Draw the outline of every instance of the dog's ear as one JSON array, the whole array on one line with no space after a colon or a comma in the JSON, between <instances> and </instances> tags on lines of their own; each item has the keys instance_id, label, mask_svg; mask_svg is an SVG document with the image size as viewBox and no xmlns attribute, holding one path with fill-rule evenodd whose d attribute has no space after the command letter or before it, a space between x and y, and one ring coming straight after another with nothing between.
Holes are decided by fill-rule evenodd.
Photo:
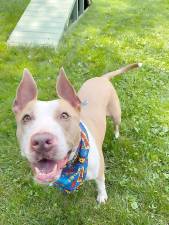
<instances>
[{"instance_id":1,"label":"dog's ear","mask_svg":"<svg viewBox=\"0 0 169 225\"><path fill-rule=\"evenodd\" d=\"M16 114L22 110L26 105L26 104L32 100L36 99L37 97L37 87L35 82L31 74L28 69L24 69L23 74L22 80L21 81L19 85L16 93L16 97L13 104L13 108L12 108L14 113Z\"/></svg>"},{"instance_id":2,"label":"dog's ear","mask_svg":"<svg viewBox=\"0 0 169 225\"><path fill-rule=\"evenodd\" d=\"M63 68L63 66L60 70L60 71L57 82L56 87L57 92L58 96L68 101L76 110L80 111L81 102L76 93L73 87L67 78L67 77Z\"/></svg>"}]
</instances>

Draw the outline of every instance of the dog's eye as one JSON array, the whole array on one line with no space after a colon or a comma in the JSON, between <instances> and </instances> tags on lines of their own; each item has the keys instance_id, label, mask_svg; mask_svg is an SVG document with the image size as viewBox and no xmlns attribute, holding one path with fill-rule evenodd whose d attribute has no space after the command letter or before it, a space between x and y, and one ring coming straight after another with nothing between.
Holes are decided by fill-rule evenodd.
<instances>
[{"instance_id":1,"label":"dog's eye","mask_svg":"<svg viewBox=\"0 0 169 225\"><path fill-rule=\"evenodd\" d=\"M25 123L31 120L32 119L30 115L27 114L23 116L22 121Z\"/></svg>"},{"instance_id":2,"label":"dog's eye","mask_svg":"<svg viewBox=\"0 0 169 225\"><path fill-rule=\"evenodd\" d=\"M61 119L65 119L65 120L69 118L71 116L66 112L62 112L64 113L61 113L60 117Z\"/></svg>"}]
</instances>

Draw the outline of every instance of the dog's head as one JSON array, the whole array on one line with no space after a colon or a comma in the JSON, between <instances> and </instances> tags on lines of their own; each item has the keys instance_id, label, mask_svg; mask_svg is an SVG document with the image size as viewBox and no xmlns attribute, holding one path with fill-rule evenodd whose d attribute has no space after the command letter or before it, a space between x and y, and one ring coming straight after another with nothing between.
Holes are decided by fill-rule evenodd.
<instances>
[{"instance_id":1,"label":"dog's head","mask_svg":"<svg viewBox=\"0 0 169 225\"><path fill-rule=\"evenodd\" d=\"M50 101L41 101L37 100L37 86L32 76L26 68L23 73L23 77L19 85L13 105L13 112L15 113L17 125L17 136L20 146L22 155L26 157L30 163L34 173L35 180L40 183L48 183L60 177L62 169L67 162L70 156L74 152L78 145L80 140L80 131L79 127L80 117L80 101L76 93L67 78L63 69L61 68L56 87L59 99Z\"/></svg>"}]
</instances>

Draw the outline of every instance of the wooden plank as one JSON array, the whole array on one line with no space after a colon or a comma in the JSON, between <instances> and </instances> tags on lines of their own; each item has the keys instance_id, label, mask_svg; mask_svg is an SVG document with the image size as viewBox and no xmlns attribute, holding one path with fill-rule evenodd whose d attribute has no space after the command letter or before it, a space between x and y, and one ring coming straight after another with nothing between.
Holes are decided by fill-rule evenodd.
<instances>
[{"instance_id":1,"label":"wooden plank","mask_svg":"<svg viewBox=\"0 0 169 225\"><path fill-rule=\"evenodd\" d=\"M30 4L38 4L36 3L44 4L48 4L61 5L62 4L63 5L68 4L66 5L71 5L72 3L72 1L70 0L31 0Z\"/></svg>"},{"instance_id":2,"label":"wooden plank","mask_svg":"<svg viewBox=\"0 0 169 225\"><path fill-rule=\"evenodd\" d=\"M40 6L42 5L36 4L31 4L26 11L35 11L37 12L42 11L46 11L47 14L45 14L49 16L48 13L53 12L57 10L60 10L65 12L69 11L69 7L66 7L63 5L52 7L52 5L44 5L44 7Z\"/></svg>"},{"instance_id":3,"label":"wooden plank","mask_svg":"<svg viewBox=\"0 0 169 225\"><path fill-rule=\"evenodd\" d=\"M63 26L63 24L56 24L53 26L49 25L51 26L47 26L46 24L42 24L40 25L28 25L25 29L25 27L21 25L22 26L17 26L15 29L15 31L17 31L21 33L24 32L45 33L49 33L58 34L59 32L61 33Z\"/></svg>"},{"instance_id":4,"label":"wooden plank","mask_svg":"<svg viewBox=\"0 0 169 225\"><path fill-rule=\"evenodd\" d=\"M65 11L69 11L72 7L72 4L74 4L75 0L65 0L59 1L61 0L56 0L52 2L43 0L41 1L36 0L35 2L31 1L26 10L27 11L33 11L46 10L48 16L50 16L49 13L54 10L60 9Z\"/></svg>"},{"instance_id":5,"label":"wooden plank","mask_svg":"<svg viewBox=\"0 0 169 225\"><path fill-rule=\"evenodd\" d=\"M24 42L23 41L22 39L17 39L16 43L14 40L11 40L10 42L10 46L18 46L33 47L42 46L57 47L58 43L59 43L60 39L58 40L54 39L56 40L49 39L51 40L40 39L40 38L32 40L26 38Z\"/></svg>"},{"instance_id":6,"label":"wooden plank","mask_svg":"<svg viewBox=\"0 0 169 225\"><path fill-rule=\"evenodd\" d=\"M39 17L48 17L46 13L46 9L42 9L44 10L37 10L39 11L34 10L28 11L30 10L25 11L22 17L22 18L25 17L29 17L33 16L34 18L34 16ZM50 17L54 17L57 18L59 17L66 18L65 14L68 13L64 10L58 9L52 9L54 10L50 10Z\"/></svg>"},{"instance_id":7,"label":"wooden plank","mask_svg":"<svg viewBox=\"0 0 169 225\"><path fill-rule=\"evenodd\" d=\"M59 16L57 17L58 16L51 17L53 16L49 17L36 17L36 19L34 19L34 16L25 16L22 18L23 19L19 21L17 25L22 25L26 27L27 27L28 24L44 24L44 22L47 26L51 24L49 23L54 24L59 24L57 23L64 25L66 21L66 18L64 17Z\"/></svg>"},{"instance_id":8,"label":"wooden plank","mask_svg":"<svg viewBox=\"0 0 169 225\"><path fill-rule=\"evenodd\" d=\"M31 32L26 31L26 32L15 31L13 35L14 38L17 38L21 40L22 39L24 40L25 38L29 38L33 40L35 39L42 38L40 39L44 38L45 40L48 39L54 39L52 40L59 39L57 38L61 35L60 34L59 32L56 36L56 33L40 32L35 32L29 31Z\"/></svg>"},{"instance_id":9,"label":"wooden plank","mask_svg":"<svg viewBox=\"0 0 169 225\"><path fill-rule=\"evenodd\" d=\"M38 45L36 44L45 45L52 45L56 46L58 43L60 39L60 35L58 33L58 35L50 33L34 32L19 32L15 31L14 35L12 36L12 40L9 39L12 46L13 45L17 44L24 45L29 45L27 44L34 45Z\"/></svg>"},{"instance_id":10,"label":"wooden plank","mask_svg":"<svg viewBox=\"0 0 169 225\"><path fill-rule=\"evenodd\" d=\"M53 22L49 24L48 24L44 21L36 21L32 23L30 23L25 27L26 26L22 23L18 23L15 29L16 30L21 30L25 31L27 30L39 28L37 29L43 29L46 33L46 29L49 28L49 30L53 30L52 29L55 31L55 30L60 28L61 29L62 29L64 25L61 20L59 23L55 23Z\"/></svg>"}]
</instances>

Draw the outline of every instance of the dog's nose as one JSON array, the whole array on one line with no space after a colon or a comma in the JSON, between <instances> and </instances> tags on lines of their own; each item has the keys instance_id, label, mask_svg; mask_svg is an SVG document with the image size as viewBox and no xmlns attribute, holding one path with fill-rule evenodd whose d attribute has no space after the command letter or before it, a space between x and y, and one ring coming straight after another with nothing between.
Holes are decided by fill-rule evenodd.
<instances>
[{"instance_id":1,"label":"dog's nose","mask_svg":"<svg viewBox=\"0 0 169 225\"><path fill-rule=\"evenodd\" d=\"M31 146L32 150L37 151L50 151L55 145L56 147L56 138L51 134L46 132L44 133L37 133L32 136L31 141Z\"/></svg>"}]
</instances>

